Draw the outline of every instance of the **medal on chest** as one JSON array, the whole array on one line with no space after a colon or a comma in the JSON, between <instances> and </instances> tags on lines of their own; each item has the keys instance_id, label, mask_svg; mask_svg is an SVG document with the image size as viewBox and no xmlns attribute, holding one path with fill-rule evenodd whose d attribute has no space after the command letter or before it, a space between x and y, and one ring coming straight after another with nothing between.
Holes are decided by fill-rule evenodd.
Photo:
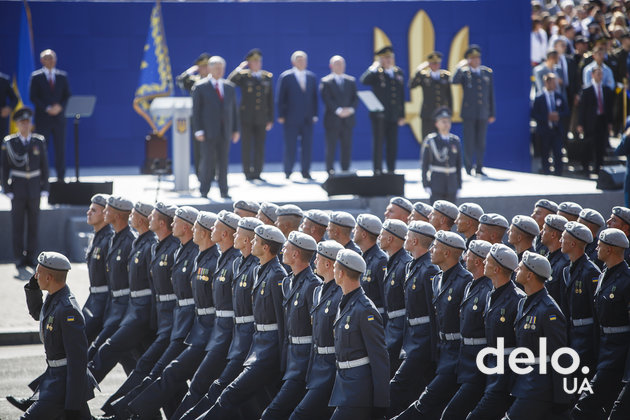
<instances>
[{"instance_id":1,"label":"medal on chest","mask_svg":"<svg viewBox=\"0 0 630 420\"><path fill-rule=\"evenodd\" d=\"M346 322L344 327L347 331L350 327L349 323L351 318L351 317L349 314L346 319Z\"/></svg>"},{"instance_id":2,"label":"medal on chest","mask_svg":"<svg viewBox=\"0 0 630 420\"><path fill-rule=\"evenodd\" d=\"M160 258L159 266L164 267L166 267L168 264L168 255L166 254L162 254Z\"/></svg>"}]
</instances>

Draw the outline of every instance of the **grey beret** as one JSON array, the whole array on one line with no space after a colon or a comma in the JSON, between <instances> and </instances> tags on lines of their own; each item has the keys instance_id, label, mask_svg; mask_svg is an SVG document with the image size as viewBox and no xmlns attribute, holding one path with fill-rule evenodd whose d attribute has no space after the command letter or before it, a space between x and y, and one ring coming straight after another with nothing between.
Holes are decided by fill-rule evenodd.
<instances>
[{"instance_id":1,"label":"grey beret","mask_svg":"<svg viewBox=\"0 0 630 420\"><path fill-rule=\"evenodd\" d=\"M374 235L379 235L382 229L382 223L380 219L376 216L371 214L363 213L365 214L360 214L357 218L357 223L361 228L370 233Z\"/></svg>"},{"instance_id":2,"label":"grey beret","mask_svg":"<svg viewBox=\"0 0 630 420\"><path fill-rule=\"evenodd\" d=\"M494 213L486 213L481 216L479 220L480 224L484 224L494 226L501 227L507 229L509 226L507 219L501 215Z\"/></svg>"},{"instance_id":3,"label":"grey beret","mask_svg":"<svg viewBox=\"0 0 630 420\"><path fill-rule=\"evenodd\" d=\"M257 226L254 231L256 235L260 237L265 240L273 242L280 244L284 244L286 240L281 230L275 226L263 224L264 225Z\"/></svg>"},{"instance_id":4,"label":"grey beret","mask_svg":"<svg viewBox=\"0 0 630 420\"><path fill-rule=\"evenodd\" d=\"M626 223L630 225L630 209L625 207L619 206L615 206L612 210L612 214L616 216Z\"/></svg>"},{"instance_id":5,"label":"grey beret","mask_svg":"<svg viewBox=\"0 0 630 420\"><path fill-rule=\"evenodd\" d=\"M218 217L217 213L206 211L199 211L196 222L202 227L208 230L212 229Z\"/></svg>"},{"instance_id":6,"label":"grey beret","mask_svg":"<svg viewBox=\"0 0 630 420\"><path fill-rule=\"evenodd\" d=\"M148 217L151 213L153 209L153 205L148 204L137 201L134 205L134 209L140 214L145 217Z\"/></svg>"},{"instance_id":7,"label":"grey beret","mask_svg":"<svg viewBox=\"0 0 630 420\"><path fill-rule=\"evenodd\" d=\"M276 214L278 207L276 204L268 202L263 202L260 206L260 211L267 217L274 222L277 220L277 214Z\"/></svg>"},{"instance_id":8,"label":"grey beret","mask_svg":"<svg viewBox=\"0 0 630 420\"><path fill-rule=\"evenodd\" d=\"M297 247L307 251L317 251L317 243L314 238L309 235L302 232L296 231L292 231L287 238L289 242Z\"/></svg>"},{"instance_id":9,"label":"grey beret","mask_svg":"<svg viewBox=\"0 0 630 420\"><path fill-rule=\"evenodd\" d=\"M301 209L296 205L292 204L289 204L278 207L276 212L277 216L292 216L303 217L303 213Z\"/></svg>"},{"instance_id":10,"label":"grey beret","mask_svg":"<svg viewBox=\"0 0 630 420\"><path fill-rule=\"evenodd\" d=\"M615 228L608 228L599 233L599 240L604 243L613 246L622 248L626 248L630 247L628 239L624 233L624 232L619 229Z\"/></svg>"},{"instance_id":11,"label":"grey beret","mask_svg":"<svg viewBox=\"0 0 630 420\"><path fill-rule=\"evenodd\" d=\"M95 195L91 197L91 203L93 203L101 206L104 207L108 204L107 203L109 196L104 194L95 194Z\"/></svg>"},{"instance_id":12,"label":"grey beret","mask_svg":"<svg viewBox=\"0 0 630 420\"><path fill-rule=\"evenodd\" d=\"M354 251L347 249L342 249L337 254L336 261L345 267L349 269L360 273L364 273L366 269L366 264L363 258L359 254Z\"/></svg>"},{"instance_id":13,"label":"grey beret","mask_svg":"<svg viewBox=\"0 0 630 420\"><path fill-rule=\"evenodd\" d=\"M534 273L541 277L545 279L549 279L552 274L552 269L550 264L546 257L534 252L525 251L522 257L522 261L525 267Z\"/></svg>"},{"instance_id":14,"label":"grey beret","mask_svg":"<svg viewBox=\"0 0 630 420\"><path fill-rule=\"evenodd\" d=\"M411 202L405 198L401 197L394 197L390 200L390 204L393 204L401 208L406 211L406 212L411 213L413 209L413 206Z\"/></svg>"},{"instance_id":15,"label":"grey beret","mask_svg":"<svg viewBox=\"0 0 630 420\"><path fill-rule=\"evenodd\" d=\"M444 200L438 200L433 203L433 208L440 213L454 220L458 217L459 211L456 205L448 201Z\"/></svg>"},{"instance_id":16,"label":"grey beret","mask_svg":"<svg viewBox=\"0 0 630 420\"><path fill-rule=\"evenodd\" d=\"M260 207L258 203L251 201L239 200L233 204L233 209L238 209L246 211L253 213L257 213Z\"/></svg>"},{"instance_id":17,"label":"grey beret","mask_svg":"<svg viewBox=\"0 0 630 420\"><path fill-rule=\"evenodd\" d=\"M558 215L554 214L550 214L545 217L544 221L546 225L550 226L550 227L562 232L565 228L565 226L568 221L565 217Z\"/></svg>"},{"instance_id":18,"label":"grey beret","mask_svg":"<svg viewBox=\"0 0 630 420\"><path fill-rule=\"evenodd\" d=\"M157 211L168 217L173 218L175 217L175 212L176 214L177 207L173 205L169 205L162 202L157 202L154 207Z\"/></svg>"},{"instance_id":19,"label":"grey beret","mask_svg":"<svg viewBox=\"0 0 630 420\"><path fill-rule=\"evenodd\" d=\"M407 228L411 231L428 237L435 238L436 231L434 227L430 223L422 221L412 221Z\"/></svg>"},{"instance_id":20,"label":"grey beret","mask_svg":"<svg viewBox=\"0 0 630 420\"><path fill-rule=\"evenodd\" d=\"M450 247L462 250L466 250L466 244L463 238L455 232L439 230L435 235L435 239L444 244Z\"/></svg>"},{"instance_id":21,"label":"grey beret","mask_svg":"<svg viewBox=\"0 0 630 420\"><path fill-rule=\"evenodd\" d=\"M497 243L498 244L493 244L490 250L490 254L497 263L508 270L513 271L518 267L518 257L515 251L503 244Z\"/></svg>"},{"instance_id":22,"label":"grey beret","mask_svg":"<svg viewBox=\"0 0 630 420\"><path fill-rule=\"evenodd\" d=\"M218 214L218 220L230 228L234 230L238 229L238 223L241 218L237 215L235 213L224 210L221 210Z\"/></svg>"},{"instance_id":23,"label":"grey beret","mask_svg":"<svg viewBox=\"0 0 630 420\"><path fill-rule=\"evenodd\" d=\"M383 225L382 229L404 241L407 234L408 228L406 224L400 220L396 219L386 219Z\"/></svg>"},{"instance_id":24,"label":"grey beret","mask_svg":"<svg viewBox=\"0 0 630 420\"><path fill-rule=\"evenodd\" d=\"M558 212L562 212L578 217L582 209L582 207L578 204L574 202L563 202L558 205Z\"/></svg>"},{"instance_id":25,"label":"grey beret","mask_svg":"<svg viewBox=\"0 0 630 420\"><path fill-rule=\"evenodd\" d=\"M110 196L107 201L107 205L117 210L125 212L130 212L133 208L133 202L125 198L118 196Z\"/></svg>"},{"instance_id":26,"label":"grey beret","mask_svg":"<svg viewBox=\"0 0 630 420\"><path fill-rule=\"evenodd\" d=\"M238 227L243 229L248 230L253 232L257 226L259 226L263 224L263 222L258 219L254 217L242 217L238 222Z\"/></svg>"},{"instance_id":27,"label":"grey beret","mask_svg":"<svg viewBox=\"0 0 630 420\"><path fill-rule=\"evenodd\" d=\"M601 227L605 226L606 222L602 215L597 211L593 209L588 208L584 208L579 214L579 218L583 219L583 220Z\"/></svg>"},{"instance_id":28,"label":"grey beret","mask_svg":"<svg viewBox=\"0 0 630 420\"><path fill-rule=\"evenodd\" d=\"M329 240L325 241L317 243L317 253L325 257L334 261L336 258L339 251L346 249L342 245L337 242L333 240Z\"/></svg>"},{"instance_id":29,"label":"grey beret","mask_svg":"<svg viewBox=\"0 0 630 420\"><path fill-rule=\"evenodd\" d=\"M427 218L428 218L430 214L433 209L433 207L425 203L418 201L413 204L413 209L418 213L422 215Z\"/></svg>"},{"instance_id":30,"label":"grey beret","mask_svg":"<svg viewBox=\"0 0 630 420\"><path fill-rule=\"evenodd\" d=\"M482 240L472 240L468 246L468 250L480 258L485 259L490 251L492 244L486 241Z\"/></svg>"},{"instance_id":31,"label":"grey beret","mask_svg":"<svg viewBox=\"0 0 630 420\"><path fill-rule=\"evenodd\" d=\"M593 237L592 233L588 227L578 222L573 221L565 223L565 229L570 235L579 240L588 244L593 241Z\"/></svg>"},{"instance_id":32,"label":"grey beret","mask_svg":"<svg viewBox=\"0 0 630 420\"><path fill-rule=\"evenodd\" d=\"M540 207L554 213L557 213L558 209L558 204L553 201L546 199L541 199L536 202L535 207Z\"/></svg>"},{"instance_id":33,"label":"grey beret","mask_svg":"<svg viewBox=\"0 0 630 420\"><path fill-rule=\"evenodd\" d=\"M41 252L37 258L38 264L46 268L58 271L68 271L71 269L71 265L67 257L62 254L55 252Z\"/></svg>"},{"instance_id":34,"label":"grey beret","mask_svg":"<svg viewBox=\"0 0 630 420\"><path fill-rule=\"evenodd\" d=\"M176 209L175 216L179 218L192 225L194 224L197 218L199 211L193 207L187 206L183 206Z\"/></svg>"},{"instance_id":35,"label":"grey beret","mask_svg":"<svg viewBox=\"0 0 630 420\"><path fill-rule=\"evenodd\" d=\"M344 227L353 228L356 226L356 222L353 216L349 213L342 211L336 211L331 214L330 219L330 223L332 223Z\"/></svg>"},{"instance_id":36,"label":"grey beret","mask_svg":"<svg viewBox=\"0 0 630 420\"><path fill-rule=\"evenodd\" d=\"M479 221L480 217L484 214L482 207L475 203L464 203L459 206L459 212L469 217Z\"/></svg>"},{"instance_id":37,"label":"grey beret","mask_svg":"<svg viewBox=\"0 0 630 420\"><path fill-rule=\"evenodd\" d=\"M512 224L525 233L532 236L537 236L540 232L539 226L534 219L528 216L521 215L513 216Z\"/></svg>"},{"instance_id":38,"label":"grey beret","mask_svg":"<svg viewBox=\"0 0 630 420\"><path fill-rule=\"evenodd\" d=\"M305 213L305 217L315 223L321 226L327 227L330 220L329 215L325 212L321 210L316 209L312 209Z\"/></svg>"}]
</instances>

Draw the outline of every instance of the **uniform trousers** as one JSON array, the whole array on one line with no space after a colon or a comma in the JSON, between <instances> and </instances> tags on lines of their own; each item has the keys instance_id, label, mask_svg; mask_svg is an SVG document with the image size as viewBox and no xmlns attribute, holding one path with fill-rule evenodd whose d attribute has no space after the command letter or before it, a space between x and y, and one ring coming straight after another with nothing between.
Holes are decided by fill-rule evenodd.
<instances>
[{"instance_id":1,"label":"uniform trousers","mask_svg":"<svg viewBox=\"0 0 630 420\"><path fill-rule=\"evenodd\" d=\"M261 420L275 420L288 419L292 412L293 412L304 396L306 392L306 385L304 380L296 379L287 379L284 382L280 390L269 405L262 414Z\"/></svg>"},{"instance_id":2,"label":"uniform trousers","mask_svg":"<svg viewBox=\"0 0 630 420\"><path fill-rule=\"evenodd\" d=\"M422 118L422 139L424 139L430 134L436 131L435 122L436 121L432 118Z\"/></svg>"},{"instance_id":3,"label":"uniform trousers","mask_svg":"<svg viewBox=\"0 0 630 420\"><path fill-rule=\"evenodd\" d=\"M517 398L511 406L503 419L506 420L526 420L539 419L544 420L553 418L552 410L553 406L553 402L527 399L523 398Z\"/></svg>"},{"instance_id":4,"label":"uniform trousers","mask_svg":"<svg viewBox=\"0 0 630 420\"><path fill-rule=\"evenodd\" d=\"M64 419L64 404L52 402L53 401L42 401L38 400L32 405L26 411L20 418L20 420L53 420ZM82 407L80 411L80 420L90 420L92 417L87 402Z\"/></svg>"},{"instance_id":5,"label":"uniform trousers","mask_svg":"<svg viewBox=\"0 0 630 420\"><path fill-rule=\"evenodd\" d=\"M253 179L259 177L262 171L264 159L266 132L266 123L247 123L241 122L241 150L243 171L247 179Z\"/></svg>"},{"instance_id":6,"label":"uniform trousers","mask_svg":"<svg viewBox=\"0 0 630 420\"><path fill-rule=\"evenodd\" d=\"M630 418L630 383L626 381L621 391L613 405L610 415L609 420L622 420Z\"/></svg>"},{"instance_id":7,"label":"uniform trousers","mask_svg":"<svg viewBox=\"0 0 630 420\"><path fill-rule=\"evenodd\" d=\"M417 400L420 395L425 388L431 381L435 375L435 365L430 360L430 349L424 355L411 353L404 359L396 373L390 382L390 407L388 413L388 419L404 411L413 401Z\"/></svg>"},{"instance_id":8,"label":"uniform trousers","mask_svg":"<svg viewBox=\"0 0 630 420\"><path fill-rule=\"evenodd\" d=\"M291 420L324 420L330 418L335 408L328 406L332 390L332 386L324 386L307 390L303 398L299 403L289 418Z\"/></svg>"},{"instance_id":9,"label":"uniform trousers","mask_svg":"<svg viewBox=\"0 0 630 420\"><path fill-rule=\"evenodd\" d=\"M372 419L372 411L371 407L349 407L346 406L342 407L336 407L330 420L368 420Z\"/></svg>"},{"instance_id":10,"label":"uniform trousers","mask_svg":"<svg viewBox=\"0 0 630 420\"><path fill-rule=\"evenodd\" d=\"M485 154L487 126L488 124L487 119L463 119L463 135L464 157L464 164L466 170L469 174L475 162L477 172L481 171Z\"/></svg>"},{"instance_id":11,"label":"uniform trousers","mask_svg":"<svg viewBox=\"0 0 630 420\"><path fill-rule=\"evenodd\" d=\"M554 129L544 134L539 134L541 145L541 159L542 169L544 174L550 174L549 164L549 160L548 160L550 153L553 153L554 175L561 176L563 171L562 152L562 132L557 125Z\"/></svg>"},{"instance_id":12,"label":"uniform trousers","mask_svg":"<svg viewBox=\"0 0 630 420\"><path fill-rule=\"evenodd\" d=\"M401 363L400 357L400 353L403 341L404 329L406 318L404 315L399 317L388 320L390 321L385 326L385 336L388 354L389 354L390 366L390 378L393 378Z\"/></svg>"},{"instance_id":13,"label":"uniform trousers","mask_svg":"<svg viewBox=\"0 0 630 420\"><path fill-rule=\"evenodd\" d=\"M624 372L621 370L614 370L606 369L604 370L598 370L591 382L592 394L588 393L583 393L571 413L572 418L576 420L581 419L588 420L606 418L610 412L614 403L622 388L622 379Z\"/></svg>"},{"instance_id":14,"label":"uniform trousers","mask_svg":"<svg viewBox=\"0 0 630 420\"><path fill-rule=\"evenodd\" d=\"M88 343L93 342L101 331L103 327L104 316L107 309L109 297L109 293L105 292L106 293L91 293L88 298L82 310L85 321L85 330Z\"/></svg>"},{"instance_id":15,"label":"uniform trousers","mask_svg":"<svg viewBox=\"0 0 630 420\"><path fill-rule=\"evenodd\" d=\"M388 172L393 172L396 168L398 133L398 125L397 121L390 121L386 120L384 114L380 112L371 112L370 116L373 134L373 168L374 172L378 173L382 172L383 146L385 143L386 163Z\"/></svg>"},{"instance_id":16,"label":"uniform trousers","mask_svg":"<svg viewBox=\"0 0 630 420\"><path fill-rule=\"evenodd\" d=\"M474 409L484 392L484 388L483 384L477 383L463 383L448 404L442 414L441 420L456 420L465 419L470 412Z\"/></svg>"},{"instance_id":17,"label":"uniform trousers","mask_svg":"<svg viewBox=\"0 0 630 420\"><path fill-rule=\"evenodd\" d=\"M12 203L11 212L12 228L13 248L15 259L20 260L26 258L29 262L35 259L35 253L37 249L38 224L39 220L40 204L40 197L34 198L13 198L11 202ZM24 240L25 232L25 222L26 224L26 246Z\"/></svg>"},{"instance_id":18,"label":"uniform trousers","mask_svg":"<svg viewBox=\"0 0 630 420\"><path fill-rule=\"evenodd\" d=\"M329 172L334 170L334 165L337 143L340 145L340 162L342 171L349 171L352 145L352 137L353 127L346 124L339 123L334 127L327 127L325 135L326 142L325 151L326 170Z\"/></svg>"},{"instance_id":19,"label":"uniform trousers","mask_svg":"<svg viewBox=\"0 0 630 420\"><path fill-rule=\"evenodd\" d=\"M289 176L292 173L296 158L298 136L301 138L301 173L305 176L310 174L310 170L312 149L313 127L313 122L306 121L301 124L297 124L285 122L284 127L284 155L283 162L285 175Z\"/></svg>"},{"instance_id":20,"label":"uniform trousers","mask_svg":"<svg viewBox=\"0 0 630 420\"><path fill-rule=\"evenodd\" d=\"M594 173L598 173L603 161L605 151L609 141L609 136L608 127L605 115L600 115L594 117L594 127L592 131L585 134L586 147L582 155L582 162L584 170L588 172L588 165L594 155L595 157Z\"/></svg>"},{"instance_id":21,"label":"uniform trousers","mask_svg":"<svg viewBox=\"0 0 630 420\"><path fill-rule=\"evenodd\" d=\"M503 417L514 401L514 397L510 396L509 391L503 391L498 389L496 390L487 390L479 401L476 406L466 418L466 420L501 420Z\"/></svg>"},{"instance_id":22,"label":"uniform trousers","mask_svg":"<svg viewBox=\"0 0 630 420\"><path fill-rule=\"evenodd\" d=\"M227 175L227 169L229 158L229 151L230 141L222 136L215 138L205 138L201 145L201 151L200 156L198 177L200 184L200 193L204 196L208 194L213 179L216 173L221 194L227 194L228 190ZM222 127L222 131L225 129Z\"/></svg>"},{"instance_id":23,"label":"uniform trousers","mask_svg":"<svg viewBox=\"0 0 630 420\"><path fill-rule=\"evenodd\" d=\"M457 382L455 373L443 373L435 376L420 396L418 400L413 403L404 411L394 419L401 420L414 419L435 420L439 419L445 407L459 388Z\"/></svg>"}]
</instances>

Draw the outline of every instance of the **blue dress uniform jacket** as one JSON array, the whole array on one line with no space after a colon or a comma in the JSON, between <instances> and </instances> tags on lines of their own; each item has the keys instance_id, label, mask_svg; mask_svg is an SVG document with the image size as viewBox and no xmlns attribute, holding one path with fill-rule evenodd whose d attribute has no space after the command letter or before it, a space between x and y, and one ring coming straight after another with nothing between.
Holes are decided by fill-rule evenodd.
<instances>
[{"instance_id":1,"label":"blue dress uniform jacket","mask_svg":"<svg viewBox=\"0 0 630 420\"><path fill-rule=\"evenodd\" d=\"M113 235L105 258L108 283L111 295L111 301L109 307L108 312L104 321L104 328L110 328L117 329L127 310L129 299L129 278L128 265L132 246L135 236L128 225L125 228Z\"/></svg>"},{"instance_id":2,"label":"blue dress uniform jacket","mask_svg":"<svg viewBox=\"0 0 630 420\"><path fill-rule=\"evenodd\" d=\"M545 282L545 286L548 290L549 294L563 310L564 313L565 306L563 301L563 297L565 292L565 284L563 278L563 274L564 268L568 266L570 262L568 256L562 253L560 249L558 249L547 256L552 268L552 275L550 279Z\"/></svg>"},{"instance_id":3,"label":"blue dress uniform jacket","mask_svg":"<svg viewBox=\"0 0 630 420\"><path fill-rule=\"evenodd\" d=\"M390 376L389 359L385 343L384 330L380 315L371 301L365 294L361 287L352 292L343 309L338 310L334 323L335 356L337 361L337 371L329 405L333 407L389 407L389 380ZM368 358L368 363L360 366L347 368L340 368L340 363L357 361Z\"/></svg>"},{"instance_id":4,"label":"blue dress uniform jacket","mask_svg":"<svg viewBox=\"0 0 630 420\"><path fill-rule=\"evenodd\" d=\"M403 247L388 259L383 286L384 294L384 304L388 319L388 321L385 326L385 338L388 351L390 355L390 368L394 360L398 360L402 345L405 323L405 307L404 286L407 264L411 261L411 257Z\"/></svg>"},{"instance_id":5,"label":"blue dress uniform jacket","mask_svg":"<svg viewBox=\"0 0 630 420\"><path fill-rule=\"evenodd\" d=\"M49 173L48 166L46 145L44 137L38 134L32 133L26 147L17 133L4 138L1 149L2 186L4 194L13 193L15 199L28 199L39 198L42 191L49 191L48 177Z\"/></svg>"},{"instance_id":6,"label":"blue dress uniform jacket","mask_svg":"<svg viewBox=\"0 0 630 420\"><path fill-rule=\"evenodd\" d=\"M259 259L251 254L245 258L241 255L233 261L233 285L232 296L235 322L232 340L227 357L230 360L239 360L243 361L247 355L251 346L254 332L255 331L252 304L252 288L254 280L254 270L259 266Z\"/></svg>"},{"instance_id":7,"label":"blue dress uniform jacket","mask_svg":"<svg viewBox=\"0 0 630 420\"><path fill-rule=\"evenodd\" d=\"M200 252L195 259L191 286L193 297L195 303L196 315L191 329L184 342L192 347L206 347L215 322L214 306L212 294L212 283L219 253L217 246L213 245L212 247Z\"/></svg>"},{"instance_id":8,"label":"blue dress uniform jacket","mask_svg":"<svg viewBox=\"0 0 630 420\"><path fill-rule=\"evenodd\" d=\"M450 79L451 75L449 71L442 69L438 70L439 78L435 79L432 76L432 70L428 67L416 72L414 76L409 83L410 89L421 86L423 94L423 101L419 116L430 123L433 121L433 115L436 110L442 107L447 107L453 110ZM423 132L425 127L423 125Z\"/></svg>"},{"instance_id":9,"label":"blue dress uniform jacket","mask_svg":"<svg viewBox=\"0 0 630 420\"><path fill-rule=\"evenodd\" d=\"M156 299L157 329L157 335L170 334L173 324L173 313L176 303L176 297L173 291L173 285L171 281L171 275L174 263L174 255L181 242L172 235L169 235L152 246L151 255L150 271Z\"/></svg>"},{"instance_id":10,"label":"blue dress uniform jacket","mask_svg":"<svg viewBox=\"0 0 630 420\"><path fill-rule=\"evenodd\" d=\"M129 307L121 325L140 323L149 327L153 297L153 292L150 277L149 267L151 256L151 247L157 241L154 232L148 231L134 240L131 251L128 265L130 294ZM139 331L140 334L146 331Z\"/></svg>"},{"instance_id":11,"label":"blue dress uniform jacket","mask_svg":"<svg viewBox=\"0 0 630 420\"><path fill-rule=\"evenodd\" d=\"M112 226L108 224L95 233L87 252L86 258L90 287L90 293L86 302L82 310L86 326L86 334L88 341L92 341L99 333L103 325L103 320L109 300L109 288L107 282L107 278L105 258L110 241L114 233Z\"/></svg>"},{"instance_id":12,"label":"blue dress uniform jacket","mask_svg":"<svg viewBox=\"0 0 630 420\"><path fill-rule=\"evenodd\" d=\"M461 112L461 117L465 119L481 119L486 120L491 117L495 117L495 99L493 87L493 74L491 69L485 66L480 66L480 75L475 74L469 65L465 65L456 70L452 80L452 84L461 84L463 89L463 100Z\"/></svg>"},{"instance_id":13,"label":"blue dress uniform jacket","mask_svg":"<svg viewBox=\"0 0 630 420\"><path fill-rule=\"evenodd\" d=\"M379 246L375 244L362 255L366 263L366 271L361 277L360 283L368 298L372 301L385 321L385 315L383 295L383 286L388 257L386 253L381 250Z\"/></svg>"},{"instance_id":14,"label":"blue dress uniform jacket","mask_svg":"<svg viewBox=\"0 0 630 420\"><path fill-rule=\"evenodd\" d=\"M461 170L462 160L460 138L453 134L449 134L448 139L444 139L437 133L431 133L425 140L422 146L422 176L423 188L431 187L432 200L437 199L454 199L457 192L462 186Z\"/></svg>"},{"instance_id":15,"label":"blue dress uniform jacket","mask_svg":"<svg viewBox=\"0 0 630 420\"><path fill-rule=\"evenodd\" d=\"M194 300L192 296L191 278L193 274L194 266L194 261L198 254L198 247L191 239L185 244L181 244L175 254L175 261L172 268L171 279L173 286L173 291L177 298L177 305L173 312L173 326L170 337L170 341L183 340L189 333L193 323L195 315L195 311Z\"/></svg>"}]
</instances>

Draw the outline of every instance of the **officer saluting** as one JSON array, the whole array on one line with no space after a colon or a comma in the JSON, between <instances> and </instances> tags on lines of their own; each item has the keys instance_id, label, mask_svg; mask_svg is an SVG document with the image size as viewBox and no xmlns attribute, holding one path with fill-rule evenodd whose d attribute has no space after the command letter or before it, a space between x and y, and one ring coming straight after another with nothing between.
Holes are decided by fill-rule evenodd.
<instances>
[{"instance_id":1,"label":"officer saluting","mask_svg":"<svg viewBox=\"0 0 630 420\"><path fill-rule=\"evenodd\" d=\"M17 267L21 268L27 266L36 267L35 256L37 241L40 196L47 196L49 187L48 178L49 173L45 141L43 136L32 132L31 118L34 112L29 108L23 108L15 112L13 119L18 127L18 133L5 137L1 149L2 184L3 192L11 199L12 207L11 211L13 247ZM24 233L25 215L27 220L27 235L26 247L24 241Z\"/></svg>"}]
</instances>

